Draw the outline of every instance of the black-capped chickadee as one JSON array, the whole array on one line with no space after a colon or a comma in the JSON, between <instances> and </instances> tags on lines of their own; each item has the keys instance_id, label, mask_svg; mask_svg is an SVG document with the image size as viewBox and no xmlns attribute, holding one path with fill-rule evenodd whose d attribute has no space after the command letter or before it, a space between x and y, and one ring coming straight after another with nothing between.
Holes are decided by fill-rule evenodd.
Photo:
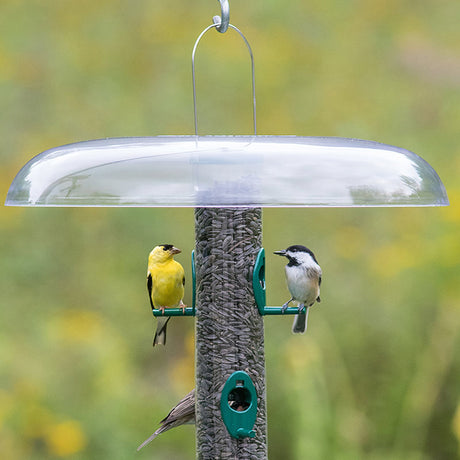
<instances>
[{"instance_id":1,"label":"black-capped chickadee","mask_svg":"<svg viewBox=\"0 0 460 460\"><path fill-rule=\"evenodd\" d=\"M298 313L294 321L292 331L295 333L304 333L307 328L308 310L315 302L320 302L320 290L322 271L312 251L304 246L300 245L292 245L285 250L275 251L274 254L287 257L289 261L285 268L286 279L288 288L292 298L282 306L283 313L287 309L290 302L295 300L298 304Z\"/></svg>"}]
</instances>

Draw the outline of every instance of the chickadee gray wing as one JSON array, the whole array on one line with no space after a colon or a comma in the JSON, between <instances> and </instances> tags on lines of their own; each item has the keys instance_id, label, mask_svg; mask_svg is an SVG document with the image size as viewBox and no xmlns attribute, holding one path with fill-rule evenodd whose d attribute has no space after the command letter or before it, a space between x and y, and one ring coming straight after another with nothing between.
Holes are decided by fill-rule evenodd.
<instances>
[{"instance_id":1,"label":"chickadee gray wing","mask_svg":"<svg viewBox=\"0 0 460 460\"><path fill-rule=\"evenodd\" d=\"M321 273L318 280L318 286L321 287L322 277ZM319 304L321 301L320 296L318 295L317 299L316 300Z\"/></svg>"}]
</instances>

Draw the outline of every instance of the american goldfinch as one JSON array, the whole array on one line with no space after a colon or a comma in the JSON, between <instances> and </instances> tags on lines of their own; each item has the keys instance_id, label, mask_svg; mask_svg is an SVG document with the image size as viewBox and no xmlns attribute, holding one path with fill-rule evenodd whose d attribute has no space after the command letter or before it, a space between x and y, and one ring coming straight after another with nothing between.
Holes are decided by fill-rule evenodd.
<instances>
[{"instance_id":1,"label":"american goldfinch","mask_svg":"<svg viewBox=\"0 0 460 460\"><path fill-rule=\"evenodd\" d=\"M194 389L184 397L169 413L160 423L161 426L146 440L137 448L137 452L146 445L148 444L160 434L172 428L185 424L191 424L195 423L195 389Z\"/></svg>"},{"instance_id":2,"label":"american goldfinch","mask_svg":"<svg viewBox=\"0 0 460 460\"><path fill-rule=\"evenodd\" d=\"M275 254L287 257L288 263L285 268L286 277L288 289L292 298L281 307L284 312L292 300L298 302L298 313L294 320L292 331L295 333L304 333L307 328L308 310L315 302L320 302L320 289L322 273L321 269L312 251L304 246L300 245L291 245L286 250L276 251L273 253Z\"/></svg>"},{"instance_id":3,"label":"american goldfinch","mask_svg":"<svg viewBox=\"0 0 460 460\"><path fill-rule=\"evenodd\" d=\"M170 244L163 244L155 247L150 253L148 258L147 285L151 307L163 311L167 308L179 307L185 312L186 305L182 301L184 294L185 276L183 266L173 258L175 254L179 254L182 251ZM166 318L158 317L158 322L153 344L166 344L166 327L170 317Z\"/></svg>"}]
</instances>

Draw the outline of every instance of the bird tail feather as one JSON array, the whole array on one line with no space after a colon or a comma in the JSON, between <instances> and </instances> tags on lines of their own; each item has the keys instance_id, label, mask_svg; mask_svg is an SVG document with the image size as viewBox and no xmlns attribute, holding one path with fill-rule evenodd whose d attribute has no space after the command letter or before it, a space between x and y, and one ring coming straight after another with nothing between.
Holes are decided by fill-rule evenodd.
<instances>
[{"instance_id":1,"label":"bird tail feather","mask_svg":"<svg viewBox=\"0 0 460 460\"><path fill-rule=\"evenodd\" d=\"M293 323L292 332L295 333L305 333L307 329L307 324L309 309L309 307L306 307L305 313L298 314L296 315Z\"/></svg>"},{"instance_id":2,"label":"bird tail feather","mask_svg":"<svg viewBox=\"0 0 460 460\"><path fill-rule=\"evenodd\" d=\"M150 443L152 441L161 433L165 430L163 430L164 427L162 426L159 428L147 439L137 448L137 451L139 451L144 447Z\"/></svg>"},{"instance_id":3,"label":"bird tail feather","mask_svg":"<svg viewBox=\"0 0 460 460\"><path fill-rule=\"evenodd\" d=\"M165 345L166 343L166 339L167 325L170 319L168 316L166 320L163 318L159 317L157 327L153 341L153 347L158 344Z\"/></svg>"}]
</instances>

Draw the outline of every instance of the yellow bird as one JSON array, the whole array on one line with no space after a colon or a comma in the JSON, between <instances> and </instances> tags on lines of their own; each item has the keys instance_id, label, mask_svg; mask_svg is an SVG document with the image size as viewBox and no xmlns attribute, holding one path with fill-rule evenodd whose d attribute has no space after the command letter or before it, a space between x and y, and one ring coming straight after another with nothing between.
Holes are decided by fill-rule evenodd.
<instances>
[{"instance_id":1,"label":"yellow bird","mask_svg":"<svg viewBox=\"0 0 460 460\"><path fill-rule=\"evenodd\" d=\"M173 258L175 254L179 254L182 251L170 244L163 244L155 247L150 253L148 258L147 285L151 307L161 310L164 313L165 308L180 308L185 312L186 305L182 301L184 294L185 276L183 266ZM166 340L166 327L170 317L166 319L158 317L158 323L153 343L153 347L157 344L165 344Z\"/></svg>"}]
</instances>

